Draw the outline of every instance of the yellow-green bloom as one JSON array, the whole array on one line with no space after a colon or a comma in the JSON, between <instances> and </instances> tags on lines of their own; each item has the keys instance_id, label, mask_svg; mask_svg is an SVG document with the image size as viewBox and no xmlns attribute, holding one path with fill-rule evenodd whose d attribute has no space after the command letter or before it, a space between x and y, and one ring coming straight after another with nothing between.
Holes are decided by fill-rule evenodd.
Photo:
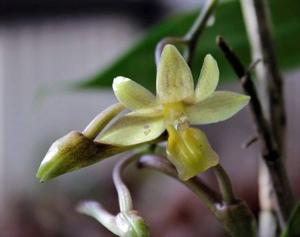
<instances>
[{"instance_id":1,"label":"yellow-green bloom","mask_svg":"<svg viewBox=\"0 0 300 237\"><path fill-rule=\"evenodd\" d=\"M105 143L117 145L127 146L153 140L159 136L167 129L169 135L167 147L168 158L175 166L181 179L186 180L211 167L218 163L218 155L214 152L209 144L205 134L198 129L190 128L190 124L198 125L214 123L228 119L243 108L248 103L250 98L247 96L231 92L223 91L215 91L219 78L219 71L217 63L211 55L206 56L201 70L198 82L195 88L192 74L185 60L175 47L171 45L166 45L162 53L161 60L157 70L156 87L157 96L153 95L150 91L133 81L124 77L118 77L113 80L113 90L118 100L127 108L132 111L119 119L105 132L100 137L98 141Z\"/></svg>"}]
</instances>

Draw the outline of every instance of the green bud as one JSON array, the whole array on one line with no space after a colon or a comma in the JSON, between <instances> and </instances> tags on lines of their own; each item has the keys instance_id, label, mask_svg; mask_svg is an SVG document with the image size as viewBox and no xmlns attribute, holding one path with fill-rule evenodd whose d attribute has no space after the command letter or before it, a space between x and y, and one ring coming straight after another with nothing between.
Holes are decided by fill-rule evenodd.
<instances>
[{"instance_id":1,"label":"green bud","mask_svg":"<svg viewBox=\"0 0 300 237\"><path fill-rule=\"evenodd\" d=\"M71 131L71 132L59 139L54 142L49 149L46 155L42 161L39 168L36 176L42 182L48 180L65 173L87 166L92 161L99 151L99 146L79 132L75 131Z\"/></svg>"},{"instance_id":2,"label":"green bud","mask_svg":"<svg viewBox=\"0 0 300 237\"><path fill-rule=\"evenodd\" d=\"M120 212L115 216L108 212L100 203L93 201L84 201L78 205L77 210L79 213L87 215L94 218L112 233L120 237L150 237L149 230L143 219L139 216L137 211L133 210L125 211Z\"/></svg>"},{"instance_id":3,"label":"green bud","mask_svg":"<svg viewBox=\"0 0 300 237\"><path fill-rule=\"evenodd\" d=\"M104 159L123 152L139 147L144 144L140 144L128 146L120 146L108 144L101 143L90 139L81 133L76 131L71 131L71 132L57 140L52 144L44 158L41 163L36 176L41 182L46 181L66 173L74 171L96 163ZM157 142L164 139L164 135L155 140L152 142Z\"/></svg>"},{"instance_id":4,"label":"green bud","mask_svg":"<svg viewBox=\"0 0 300 237\"><path fill-rule=\"evenodd\" d=\"M133 147L128 147L114 146L109 144L105 144L93 141L108 123L119 113L124 110L124 106L120 102L109 107L99 114L93 119L82 133L76 131L72 131L53 143L47 153L40 165L39 169L36 176L40 179L41 182L45 181L63 174L69 172L91 165L105 158L125 151Z\"/></svg>"},{"instance_id":5,"label":"green bud","mask_svg":"<svg viewBox=\"0 0 300 237\"><path fill-rule=\"evenodd\" d=\"M116 223L119 229L120 235L118 236L123 237L146 237L150 236L148 227L147 226L142 218L138 215L137 211L131 210L132 211L123 212L119 213L116 217Z\"/></svg>"}]
</instances>

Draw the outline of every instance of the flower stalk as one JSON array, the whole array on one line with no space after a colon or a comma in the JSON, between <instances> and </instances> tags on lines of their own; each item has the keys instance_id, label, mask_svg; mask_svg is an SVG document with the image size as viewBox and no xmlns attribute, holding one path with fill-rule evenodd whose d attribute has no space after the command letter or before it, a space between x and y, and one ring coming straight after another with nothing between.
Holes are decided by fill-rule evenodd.
<instances>
[{"instance_id":1,"label":"flower stalk","mask_svg":"<svg viewBox=\"0 0 300 237\"><path fill-rule=\"evenodd\" d=\"M125 109L125 108L122 104L118 103L115 104L110 106L106 109L97 115L87 126L82 133L88 138L92 140L94 140L105 127L113 118Z\"/></svg>"},{"instance_id":2,"label":"flower stalk","mask_svg":"<svg viewBox=\"0 0 300 237\"><path fill-rule=\"evenodd\" d=\"M133 204L131 195L129 190L126 185L123 181L122 176L122 174L124 170L128 165L136 160L141 156L139 155L134 155L126 159L124 159L116 164L113 170L113 180L115 187L117 191L119 203L120 211L124 211L125 212L133 209Z\"/></svg>"},{"instance_id":3,"label":"flower stalk","mask_svg":"<svg viewBox=\"0 0 300 237\"><path fill-rule=\"evenodd\" d=\"M200 177L196 176L186 181L179 179L177 172L173 165L166 159L162 155L148 154L149 155L144 155L139 159L138 164L138 168L146 168L154 170L162 173L173 178L178 181L184 185L194 193L204 204L211 212L215 212L216 208L215 202L216 203L220 202L221 198L220 194L215 191L202 181Z\"/></svg>"},{"instance_id":4,"label":"flower stalk","mask_svg":"<svg viewBox=\"0 0 300 237\"><path fill-rule=\"evenodd\" d=\"M230 198L223 200L222 196L219 193L212 189L203 182L200 177L196 176L186 181L179 179L176 171L174 168L166 159L159 155L146 155L141 157L138 164L140 168L146 168L161 172L171 177L180 182L195 194L201 201L211 212L222 225L228 234L233 237L256 237L256 222L254 216L246 203L236 198L231 190ZM220 187L223 194L228 192L229 187L231 187L230 180L224 169L223 170L220 165L215 173L218 173L218 178L221 184Z\"/></svg>"},{"instance_id":5,"label":"flower stalk","mask_svg":"<svg viewBox=\"0 0 300 237\"><path fill-rule=\"evenodd\" d=\"M113 171L113 179L115 187L117 191L119 203L120 212L115 216L111 214L106 210L102 206L102 205L94 201L85 201L78 205L77 211L81 213L85 214L94 218L98 221L105 227L114 234L120 237L149 237L149 230L143 219L139 215L137 211L133 209L133 203L131 195L129 190L126 185L123 181L122 175L123 171L127 168L127 166L136 160L141 156L139 155L133 155L118 162Z\"/></svg>"},{"instance_id":6,"label":"flower stalk","mask_svg":"<svg viewBox=\"0 0 300 237\"><path fill-rule=\"evenodd\" d=\"M224 203L229 204L235 203L237 200L237 199L234 194L232 186L230 179L224 168L219 164L213 168L214 171L219 185L220 191L221 191Z\"/></svg>"}]
</instances>

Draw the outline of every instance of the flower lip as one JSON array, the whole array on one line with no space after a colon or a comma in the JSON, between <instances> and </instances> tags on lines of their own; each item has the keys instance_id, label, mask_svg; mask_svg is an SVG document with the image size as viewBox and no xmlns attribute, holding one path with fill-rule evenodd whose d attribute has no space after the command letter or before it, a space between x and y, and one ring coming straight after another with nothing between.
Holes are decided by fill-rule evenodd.
<instances>
[{"instance_id":1,"label":"flower lip","mask_svg":"<svg viewBox=\"0 0 300 237\"><path fill-rule=\"evenodd\" d=\"M171 126L168 126L169 140L168 138L167 149L168 158L172 164L174 164L181 180L187 180L208 169L218 164L219 158L217 154L211 147L205 135L201 130L193 128L188 127L178 130Z\"/></svg>"}]
</instances>

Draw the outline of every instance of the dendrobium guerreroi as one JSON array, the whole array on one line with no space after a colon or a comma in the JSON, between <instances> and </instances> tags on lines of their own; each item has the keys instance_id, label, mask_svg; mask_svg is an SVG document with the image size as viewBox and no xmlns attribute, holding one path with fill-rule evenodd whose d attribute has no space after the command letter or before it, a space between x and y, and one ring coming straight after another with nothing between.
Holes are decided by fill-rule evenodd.
<instances>
[{"instance_id":1,"label":"dendrobium guerreroi","mask_svg":"<svg viewBox=\"0 0 300 237\"><path fill-rule=\"evenodd\" d=\"M156 85L156 96L148 90L130 79L123 77L118 77L113 80L113 90L119 102L132 112L125 115L118 120L95 141L102 143L123 146L129 146L149 141L158 138L166 129L168 133L167 150L168 158L172 164L176 167L179 176L182 180L186 180L218 164L219 158L215 151L211 147L205 135L200 129L191 127L191 125L199 125L219 122L229 118L246 106L250 98L248 96L226 91L215 91L219 80L219 71L217 63L211 55L206 56L201 70L198 82L195 88L192 74L189 67L183 57L175 47L171 45L166 45L163 50L157 72Z\"/></svg>"}]
</instances>

